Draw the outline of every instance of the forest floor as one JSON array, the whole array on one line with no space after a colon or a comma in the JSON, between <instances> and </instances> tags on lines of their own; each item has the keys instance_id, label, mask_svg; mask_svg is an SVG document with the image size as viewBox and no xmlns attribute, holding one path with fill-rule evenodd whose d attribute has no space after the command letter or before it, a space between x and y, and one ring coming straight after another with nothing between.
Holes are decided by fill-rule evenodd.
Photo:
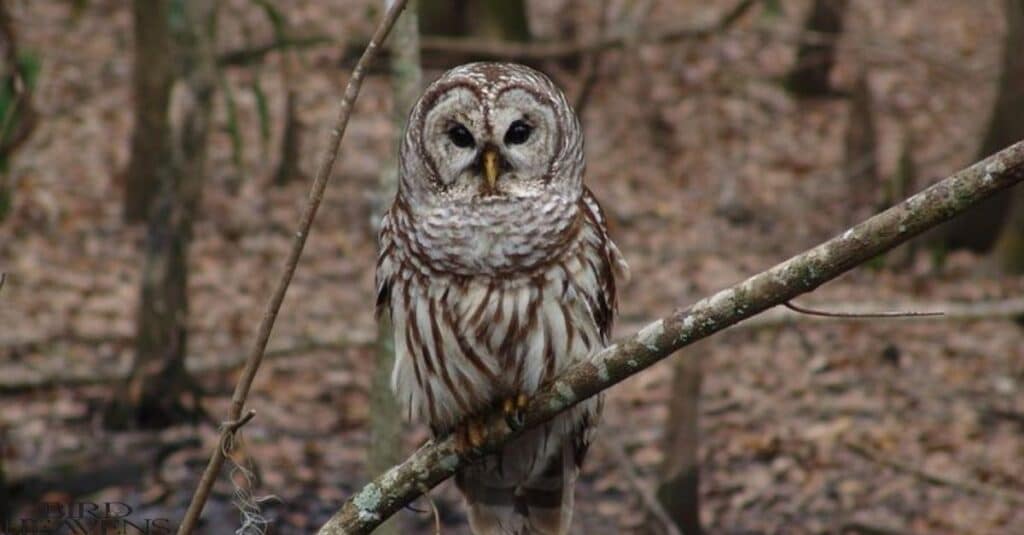
<instances>
[{"instance_id":1,"label":"forest floor","mask_svg":"<svg viewBox=\"0 0 1024 535\"><path fill-rule=\"evenodd\" d=\"M1024 342L1020 325L994 317L970 322L928 319L792 322L773 327L732 329L674 358L701 358L704 376L700 406L702 520L710 533L1024 533L1024 423ZM754 12L726 34L702 41L655 44L602 54L592 95L582 117L586 132L589 183L609 214L613 236L632 266L633 281L621 288L619 335L810 247L871 213L885 184L852 178L843 169L847 100L796 101L777 82L790 63L803 2L784 2L782 15ZM0 294L0 377L4 379L44 375L111 376L130 362L144 230L122 224L119 175L126 162L130 130L131 14L126 2L95 1L75 16L68 1L15 2L14 15L25 47L44 59L36 98L41 124L13 161L14 213L0 227L0 270L9 274ZM275 534L310 533L364 482L374 330L372 285L375 245L370 219L380 172L392 157L388 79L374 75L365 84L329 190L269 344L277 355L264 364L247 404L258 414L246 427L238 461L256 472L255 496L274 495L259 506ZM223 99L219 99L208 180L190 260L190 354L200 366L245 353L280 269L348 71L339 57L344 46L302 50L294 82L304 129L300 181L273 188L284 88L276 53L260 68L228 69L244 141L241 165L233 163ZM881 177L893 176L903 140L912 138L919 188L972 162L998 73L998 1L858 1L843 40L835 79L846 88L860 69L868 73L878 129ZM50 472L61 480L36 501L70 499L76 484L112 475L113 483L88 495L88 500L131 503L140 517L180 519L224 417L236 372L222 369L201 374L210 421L156 433L104 431L98 416L117 381L0 393L0 454L9 479ZM673 367L667 361L610 390L604 424L578 485L574 534L643 533L649 517L615 450L622 447L647 486L657 484ZM928 308L932 303L977 302L1020 296L1024 279L987 277L985 259L957 252L939 267L923 248L911 257L898 251L799 300L831 311L853 303ZM370 33L372 22L362 2L303 0L289 14L296 28L356 42ZM252 3L232 0L222 14L221 46L226 49L272 37ZM226 476L208 502L202 533L232 533L241 522ZM447 534L466 533L464 512L448 482L433 492ZM698 2L656 2L650 21L699 19L717 10ZM252 85L258 81L270 101L273 136L263 141ZM151 443L196 440L200 447L182 447L159 459L136 455ZM400 512L404 532L432 533L430 513ZM408 425L407 451L426 438L423 428ZM550 65L558 81L571 89L577 81L572 72ZM538 19L562 2L537 6ZM620 15L632 3L610 2Z\"/></svg>"}]
</instances>

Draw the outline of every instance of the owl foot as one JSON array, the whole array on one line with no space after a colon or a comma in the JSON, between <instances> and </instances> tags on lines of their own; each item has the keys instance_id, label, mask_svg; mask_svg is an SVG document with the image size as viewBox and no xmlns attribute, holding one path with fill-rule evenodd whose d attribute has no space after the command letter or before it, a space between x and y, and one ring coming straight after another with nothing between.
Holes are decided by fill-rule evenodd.
<instances>
[{"instance_id":1,"label":"owl foot","mask_svg":"<svg viewBox=\"0 0 1024 535\"><path fill-rule=\"evenodd\" d=\"M502 406L506 423L511 429L516 430L522 427L525 423L525 410L528 404L528 399L525 394L521 393L504 400Z\"/></svg>"},{"instance_id":2,"label":"owl foot","mask_svg":"<svg viewBox=\"0 0 1024 535\"><path fill-rule=\"evenodd\" d=\"M456 449L460 452L469 452L475 450L479 450L484 444L486 440L486 422L483 418L477 417L470 417L465 420L455 429L456 441Z\"/></svg>"}]
</instances>

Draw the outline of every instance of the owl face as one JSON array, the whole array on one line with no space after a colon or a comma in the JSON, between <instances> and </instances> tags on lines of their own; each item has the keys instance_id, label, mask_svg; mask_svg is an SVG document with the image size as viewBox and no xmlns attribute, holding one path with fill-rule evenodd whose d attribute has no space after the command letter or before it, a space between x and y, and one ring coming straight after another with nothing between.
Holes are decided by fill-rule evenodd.
<instances>
[{"instance_id":1,"label":"owl face","mask_svg":"<svg viewBox=\"0 0 1024 535\"><path fill-rule=\"evenodd\" d=\"M582 173L582 148L577 120L562 94L545 75L521 65L493 63L475 63L453 69L431 84L413 110L402 151L402 187L422 202L472 202L533 197L549 192L568 194L581 187L579 177Z\"/></svg>"}]
</instances>

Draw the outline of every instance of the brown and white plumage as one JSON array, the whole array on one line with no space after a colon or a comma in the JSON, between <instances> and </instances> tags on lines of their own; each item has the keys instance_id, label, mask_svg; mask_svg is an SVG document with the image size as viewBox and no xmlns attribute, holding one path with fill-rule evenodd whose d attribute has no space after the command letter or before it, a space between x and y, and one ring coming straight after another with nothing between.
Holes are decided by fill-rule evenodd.
<instances>
[{"instance_id":1,"label":"brown and white plumage","mask_svg":"<svg viewBox=\"0 0 1024 535\"><path fill-rule=\"evenodd\" d=\"M412 111L401 151L399 189L381 228L377 274L378 308L392 317L396 358L392 379L393 389L410 418L427 423L437 435L450 432L468 417L490 411L499 401L521 393L529 395L570 365L607 344L616 310L616 279L629 273L620 253L608 236L604 218L596 199L582 184L583 154L579 122L561 92L545 75L526 67L512 64L474 63L453 69L429 86ZM501 451L461 471L455 480L468 502L473 533L566 533L571 519L573 484L600 413L601 399L595 397L516 439Z\"/></svg>"}]
</instances>

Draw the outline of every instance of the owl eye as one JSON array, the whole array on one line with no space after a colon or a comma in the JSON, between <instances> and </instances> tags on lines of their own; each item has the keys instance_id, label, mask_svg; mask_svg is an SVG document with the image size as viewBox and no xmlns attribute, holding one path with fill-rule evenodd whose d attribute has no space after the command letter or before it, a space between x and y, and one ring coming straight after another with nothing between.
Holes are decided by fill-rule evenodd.
<instances>
[{"instance_id":1,"label":"owl eye","mask_svg":"<svg viewBox=\"0 0 1024 535\"><path fill-rule=\"evenodd\" d=\"M461 148L468 148L474 146L475 142L471 133L462 124L457 124L448 129L447 134L454 145Z\"/></svg>"},{"instance_id":2,"label":"owl eye","mask_svg":"<svg viewBox=\"0 0 1024 535\"><path fill-rule=\"evenodd\" d=\"M516 120L509 127L504 137L504 142L507 144L516 145L525 143L529 138L532 131L532 127L522 120Z\"/></svg>"}]
</instances>

